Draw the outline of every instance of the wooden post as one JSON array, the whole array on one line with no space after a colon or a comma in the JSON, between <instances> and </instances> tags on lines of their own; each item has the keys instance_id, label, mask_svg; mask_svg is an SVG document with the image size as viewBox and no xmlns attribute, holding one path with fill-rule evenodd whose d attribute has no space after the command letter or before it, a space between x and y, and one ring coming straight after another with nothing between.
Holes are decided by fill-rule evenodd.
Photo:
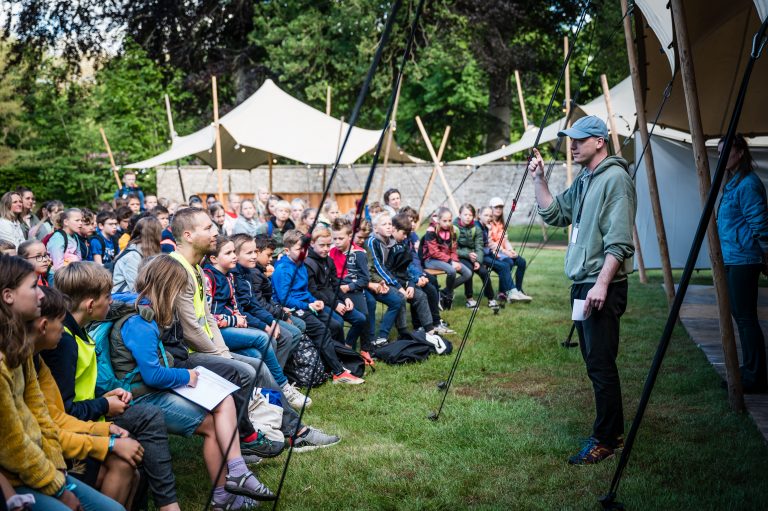
<instances>
[{"instance_id":1,"label":"wooden post","mask_svg":"<svg viewBox=\"0 0 768 511\"><path fill-rule=\"evenodd\" d=\"M675 291L668 246L656 175L654 158L651 145L649 143L644 158L651 205L657 237L665 291L669 307L673 303ZM649 138L642 85L640 75L637 50L634 44L630 16L625 16L623 23L637 115L638 130L640 135L640 142L644 147ZM622 15L627 12L627 0L621 0Z\"/></svg>"},{"instance_id":2,"label":"wooden post","mask_svg":"<svg viewBox=\"0 0 768 511\"><path fill-rule=\"evenodd\" d=\"M222 173L221 135L220 132L217 89L217 81L215 76L212 76L213 106L215 137L215 145L217 168L218 194L220 203L224 204L224 199Z\"/></svg>"},{"instance_id":3,"label":"wooden post","mask_svg":"<svg viewBox=\"0 0 768 511\"><path fill-rule=\"evenodd\" d=\"M270 153L268 153L268 190L270 195L272 195L273 191L273 155Z\"/></svg>"},{"instance_id":4,"label":"wooden post","mask_svg":"<svg viewBox=\"0 0 768 511\"><path fill-rule=\"evenodd\" d=\"M172 143L177 136L174 128L171 109L169 97L166 93L165 96L165 101L168 124ZM182 195L183 202L187 202L187 199L185 191L180 167L179 160L176 160L176 166L177 174L179 181L180 188Z\"/></svg>"},{"instance_id":5,"label":"wooden post","mask_svg":"<svg viewBox=\"0 0 768 511\"><path fill-rule=\"evenodd\" d=\"M442 164L440 160L442 155L439 156L435 153L434 148L428 136L421 120L419 116L416 116L416 120L420 131L432 158L435 166L434 168L438 175L445 190L452 209L455 215L459 214L458 206L454 198L451 190L442 170ZM446 127L446 133L448 132L450 127Z\"/></svg>"},{"instance_id":6,"label":"wooden post","mask_svg":"<svg viewBox=\"0 0 768 511\"><path fill-rule=\"evenodd\" d=\"M571 124L569 116L572 107L571 102L570 73L570 66L568 62L565 71L565 117L567 121L565 129L570 128ZM573 166L571 146L571 138L566 135L564 140L566 157L566 187L570 187L573 181ZM569 40L567 36L564 36L564 61L567 57L569 50ZM568 239L571 240L572 226L568 225ZM542 231L546 234L546 228Z\"/></svg>"},{"instance_id":7,"label":"wooden post","mask_svg":"<svg viewBox=\"0 0 768 511\"><path fill-rule=\"evenodd\" d=\"M622 157L622 152L613 112L609 88L606 75L602 73L601 81L611 134L611 141L613 146L614 152L617 156ZM635 247L635 254L638 265L639 279L642 284L647 284L648 280L636 225L633 228L633 240Z\"/></svg>"},{"instance_id":8,"label":"wooden post","mask_svg":"<svg viewBox=\"0 0 768 511\"><path fill-rule=\"evenodd\" d=\"M672 0L671 5L674 27L677 38L677 47L687 112L690 125L693 151L697 169L702 205L706 202L711 185L711 175L706 151L698 99L697 87L684 7L681 0ZM713 214L707 230L710 257L719 313L719 321L724 354L730 407L738 412L745 409L742 388L727 286L716 221Z\"/></svg>"},{"instance_id":9,"label":"wooden post","mask_svg":"<svg viewBox=\"0 0 768 511\"><path fill-rule=\"evenodd\" d=\"M393 107L393 111L388 130L383 162L383 167L375 196L377 198L381 197L384 191L384 185L388 168L388 163L391 147L394 141L394 134L396 130L397 111L398 107L402 83L405 75L403 73L398 84L394 103Z\"/></svg>"},{"instance_id":10,"label":"wooden post","mask_svg":"<svg viewBox=\"0 0 768 511\"><path fill-rule=\"evenodd\" d=\"M426 207L427 201L436 177L438 166L434 166L432 171L419 207L418 217L419 215L419 222L423 221L424 208ZM437 155L437 161L439 162L442 157L444 149L446 146L450 131L450 126L446 126Z\"/></svg>"},{"instance_id":11,"label":"wooden post","mask_svg":"<svg viewBox=\"0 0 768 511\"><path fill-rule=\"evenodd\" d=\"M518 70L515 70L514 73L515 78L519 103L521 111L522 119L523 123L524 131L527 131L529 126L525 106L522 90L521 82L519 72Z\"/></svg>"},{"instance_id":12,"label":"wooden post","mask_svg":"<svg viewBox=\"0 0 768 511\"><path fill-rule=\"evenodd\" d=\"M118 186L118 190L122 189L122 185L117 168L110 146L103 127L100 127L99 129L106 147L114 177L116 181Z\"/></svg>"},{"instance_id":13,"label":"wooden post","mask_svg":"<svg viewBox=\"0 0 768 511\"><path fill-rule=\"evenodd\" d=\"M327 86L326 99L326 115L331 116L331 85ZM323 165L322 170L322 189L325 190L326 183L327 177L327 165ZM336 153L338 157L338 149Z\"/></svg>"}]
</instances>

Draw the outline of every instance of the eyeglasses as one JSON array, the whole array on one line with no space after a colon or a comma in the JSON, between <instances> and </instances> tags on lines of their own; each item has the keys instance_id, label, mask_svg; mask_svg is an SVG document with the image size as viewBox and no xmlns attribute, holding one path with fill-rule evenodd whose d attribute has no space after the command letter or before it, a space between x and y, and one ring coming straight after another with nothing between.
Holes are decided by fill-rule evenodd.
<instances>
[{"instance_id":1,"label":"eyeglasses","mask_svg":"<svg viewBox=\"0 0 768 511\"><path fill-rule=\"evenodd\" d=\"M50 257L46 252L46 254L31 256L24 258L29 260L33 259L37 262L42 262L51 258Z\"/></svg>"}]
</instances>

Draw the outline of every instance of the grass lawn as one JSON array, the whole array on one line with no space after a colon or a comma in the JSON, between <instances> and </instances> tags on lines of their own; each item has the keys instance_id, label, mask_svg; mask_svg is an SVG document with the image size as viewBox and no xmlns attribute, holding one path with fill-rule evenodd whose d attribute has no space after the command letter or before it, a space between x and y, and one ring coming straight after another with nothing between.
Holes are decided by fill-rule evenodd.
<instances>
[{"instance_id":1,"label":"grass lawn","mask_svg":"<svg viewBox=\"0 0 768 511\"><path fill-rule=\"evenodd\" d=\"M344 437L339 446L293 456L279 508L300 510L357 509L599 509L596 499L607 491L618 458L590 467L570 467L565 462L589 433L593 417L592 391L578 350L559 346L570 328L567 280L562 272L564 251L543 250L526 276L526 292L534 297L532 304L508 306L496 317L484 305L476 321L440 420L432 423L425 418L440 403L435 384L446 377L454 356L434 357L422 364L398 367L379 365L364 385L355 388L326 385L312 391L314 406L306 413L306 422ZM749 416L731 413L715 372L679 326L666 358L621 487L618 498L630 509L765 509L768 502L768 449ZM629 306L623 320L619 365L622 378L627 429L635 411L641 389L666 317L666 305L659 272L650 272L650 285L639 285L636 275L631 276ZM183 509L204 509L209 486L198 440L174 439L172 445L179 492ZM257 466L260 478L276 491L286 454ZM461 334L469 317L459 293L455 309L444 314L451 326ZM696 276L697 283L707 283L706 272ZM460 334L451 339L458 345Z\"/></svg>"}]
</instances>

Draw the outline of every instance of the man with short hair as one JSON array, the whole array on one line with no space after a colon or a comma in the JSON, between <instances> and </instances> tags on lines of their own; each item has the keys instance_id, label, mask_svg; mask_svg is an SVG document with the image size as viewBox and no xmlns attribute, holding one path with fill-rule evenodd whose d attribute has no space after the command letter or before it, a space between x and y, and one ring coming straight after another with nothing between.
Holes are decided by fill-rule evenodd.
<instances>
[{"instance_id":1,"label":"man with short hair","mask_svg":"<svg viewBox=\"0 0 768 511\"><path fill-rule=\"evenodd\" d=\"M570 136L574 162L582 164L582 170L571 186L560 195L552 197L545 177L543 161L536 148L528 168L533 178L539 213L548 224L559 226L573 225L565 262L565 272L572 282L571 300L584 300L582 321L575 321L582 354L595 394L596 416L592 434L579 453L569 458L569 463L579 465L597 463L614 455L615 450L623 447L624 421L620 383L616 360L618 352L620 319L627 306L627 274L631 272L634 249L632 234L636 209L636 191L625 160L608 154L608 131L604 122L597 117L587 116L576 121L571 128L559 132L557 136Z\"/></svg>"},{"instance_id":2,"label":"man with short hair","mask_svg":"<svg viewBox=\"0 0 768 511\"><path fill-rule=\"evenodd\" d=\"M202 209L188 208L176 212L171 225L176 244L176 251L171 254L188 272L188 284L176 300L174 305L182 329L184 342L193 350L185 363L191 368L201 364L216 373L219 366L226 366L226 371L234 367L241 381L241 390L235 393L237 407L246 406L256 384L263 388L280 389L265 364L252 364L252 358L230 352L210 311L203 284L204 276L199 264L205 255L216 247L218 233L206 211ZM295 431L299 431L293 441L295 451L329 446L339 442L339 437L325 434L319 430L300 424L298 414L287 404L288 400L283 396L284 409L282 431L288 437ZM264 457L278 456L283 447L257 435L246 412L239 424L241 439L241 449L244 453Z\"/></svg>"}]
</instances>

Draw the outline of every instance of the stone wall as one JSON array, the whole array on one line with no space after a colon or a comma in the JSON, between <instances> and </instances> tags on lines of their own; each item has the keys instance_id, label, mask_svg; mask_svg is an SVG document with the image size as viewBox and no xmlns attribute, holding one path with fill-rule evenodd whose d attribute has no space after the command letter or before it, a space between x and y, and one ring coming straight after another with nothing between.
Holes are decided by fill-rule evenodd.
<instances>
[{"instance_id":1,"label":"stone wall","mask_svg":"<svg viewBox=\"0 0 768 511\"><path fill-rule=\"evenodd\" d=\"M442 168L451 190L458 188L454 194L457 204L469 202L476 206L487 205L491 197L500 196L508 206L513 199L525 170L525 165L521 163L499 162L482 166L473 171L465 166L447 165ZM272 181L273 193L293 196L307 194L321 194L323 184L323 168L318 166L297 166L275 165L272 171ZM410 205L418 209L432 169L430 165L406 164L389 165L383 189L398 188L401 192L403 205ZM261 187L269 187L268 167L260 167L250 171L242 170L222 170L223 189L225 193L234 192L252 195ZM216 171L204 166L185 166L180 169L187 197L193 193L200 194L217 193L218 183ZM361 194L371 165L355 165L348 167L340 167L332 191L341 195ZM157 171L157 195L182 202L183 198L179 181L179 175L175 167L159 167ZM518 205L518 213L512 216L512 224L524 224L528 222L534 205L533 181L527 178ZM446 193L438 176L433 185L427 205L428 212L447 203ZM550 180L550 189L557 194L565 188L565 163L556 162ZM378 166L372 189L377 189L383 167ZM379 196L368 200L382 200ZM330 168L326 172L330 178Z\"/></svg>"}]
</instances>

